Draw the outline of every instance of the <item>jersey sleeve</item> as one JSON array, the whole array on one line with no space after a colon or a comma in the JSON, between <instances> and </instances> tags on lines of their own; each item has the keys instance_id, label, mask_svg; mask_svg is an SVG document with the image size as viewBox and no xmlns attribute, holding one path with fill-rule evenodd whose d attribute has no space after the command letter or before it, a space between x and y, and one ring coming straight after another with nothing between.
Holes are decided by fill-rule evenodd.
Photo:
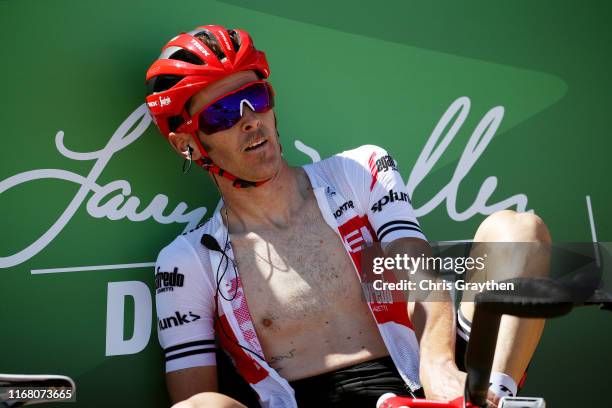
<instances>
[{"instance_id":1,"label":"jersey sleeve","mask_svg":"<svg viewBox=\"0 0 612 408\"><path fill-rule=\"evenodd\" d=\"M157 316L157 330L160 343L164 351L165 363L165 371L169 372L191 367L216 365L214 331L214 293L200 260L194 250L182 237L178 237L175 241L163 249L158 256L155 268L155 293Z\"/></svg>"},{"instance_id":2,"label":"jersey sleeve","mask_svg":"<svg viewBox=\"0 0 612 408\"><path fill-rule=\"evenodd\" d=\"M403 237L417 238L426 240L414 212L411 201L404 182L398 170L397 164L390 154L384 149L374 145L366 145L354 150L353 154L345 155L345 171L363 210L366 214L379 242L388 243Z\"/></svg>"}]
</instances>

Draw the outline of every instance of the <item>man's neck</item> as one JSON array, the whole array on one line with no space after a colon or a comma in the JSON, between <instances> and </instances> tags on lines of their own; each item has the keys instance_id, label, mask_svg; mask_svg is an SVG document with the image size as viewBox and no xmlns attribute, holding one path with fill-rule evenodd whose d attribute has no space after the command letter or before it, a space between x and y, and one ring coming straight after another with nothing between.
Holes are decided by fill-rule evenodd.
<instances>
[{"instance_id":1,"label":"man's neck","mask_svg":"<svg viewBox=\"0 0 612 408\"><path fill-rule=\"evenodd\" d=\"M224 201L224 207L221 211L224 216L224 209L228 210L230 232L237 233L273 228L286 228L297 215L311 191L310 183L303 169L289 166L283 159L279 172L267 182L258 187L244 188L239 189L232 186L229 180L217 177Z\"/></svg>"}]
</instances>

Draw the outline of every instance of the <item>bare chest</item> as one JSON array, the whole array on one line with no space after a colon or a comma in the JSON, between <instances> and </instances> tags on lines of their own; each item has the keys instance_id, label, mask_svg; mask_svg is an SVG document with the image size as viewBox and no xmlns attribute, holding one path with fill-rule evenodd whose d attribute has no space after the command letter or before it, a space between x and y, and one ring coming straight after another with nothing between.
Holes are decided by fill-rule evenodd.
<instances>
[{"instance_id":1,"label":"bare chest","mask_svg":"<svg viewBox=\"0 0 612 408\"><path fill-rule=\"evenodd\" d=\"M362 304L361 286L353 266L337 234L324 221L314 200L307 206L299 219L289 227L281 230L232 235L232 246L246 297L255 327L259 334L274 333L278 335L320 325L331 315L354 309L356 305Z\"/></svg>"}]
</instances>

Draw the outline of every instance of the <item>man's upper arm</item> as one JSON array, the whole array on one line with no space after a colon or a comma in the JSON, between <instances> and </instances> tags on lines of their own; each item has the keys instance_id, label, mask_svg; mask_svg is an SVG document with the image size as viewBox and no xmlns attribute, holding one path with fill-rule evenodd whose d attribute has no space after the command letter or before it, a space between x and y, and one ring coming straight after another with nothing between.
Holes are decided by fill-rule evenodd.
<instances>
[{"instance_id":1,"label":"man's upper arm","mask_svg":"<svg viewBox=\"0 0 612 408\"><path fill-rule=\"evenodd\" d=\"M179 237L159 253L155 269L155 282L158 338L163 349L167 384L172 398L175 402L185 399L197 393L205 391L216 391L217 387L214 324L214 292L211 284L196 253L183 238Z\"/></svg>"},{"instance_id":2,"label":"man's upper arm","mask_svg":"<svg viewBox=\"0 0 612 408\"><path fill-rule=\"evenodd\" d=\"M414 238L426 240L413 210L410 197L403 180L398 170L396 162L386 150L377 146L367 145L355 150L356 156L348 163L348 171L354 189L373 229L379 242L388 243L400 238Z\"/></svg>"},{"instance_id":3,"label":"man's upper arm","mask_svg":"<svg viewBox=\"0 0 612 408\"><path fill-rule=\"evenodd\" d=\"M217 381L217 371L216 366L203 366L199 367L193 367L170 372L166 374L166 381L168 389L172 402L175 403L185 400L196 394L203 392L216 392L218 388Z\"/></svg>"}]
</instances>

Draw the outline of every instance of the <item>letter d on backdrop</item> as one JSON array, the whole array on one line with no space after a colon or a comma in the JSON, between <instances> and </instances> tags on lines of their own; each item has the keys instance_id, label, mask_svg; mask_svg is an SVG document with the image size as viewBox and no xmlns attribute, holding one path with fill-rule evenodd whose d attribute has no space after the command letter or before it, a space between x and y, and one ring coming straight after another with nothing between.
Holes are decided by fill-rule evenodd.
<instances>
[{"instance_id":1,"label":"letter d on backdrop","mask_svg":"<svg viewBox=\"0 0 612 408\"><path fill-rule=\"evenodd\" d=\"M149 341L152 324L152 301L150 291L145 283L138 281L126 281L124 282L109 282L107 296L107 316L106 339L106 356L133 354L140 352L145 348ZM125 299L128 295L134 298L134 329L132 337L128 339L123 338L125 319Z\"/></svg>"}]
</instances>

